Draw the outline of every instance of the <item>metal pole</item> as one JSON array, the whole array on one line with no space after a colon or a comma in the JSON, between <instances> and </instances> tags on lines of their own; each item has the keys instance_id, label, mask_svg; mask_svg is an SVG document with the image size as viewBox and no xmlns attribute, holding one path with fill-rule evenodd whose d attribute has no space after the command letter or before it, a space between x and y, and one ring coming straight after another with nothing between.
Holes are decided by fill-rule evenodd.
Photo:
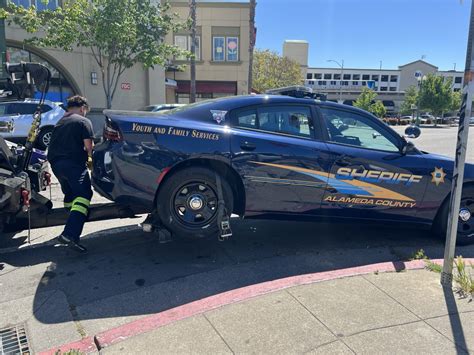
<instances>
[{"instance_id":1,"label":"metal pole","mask_svg":"<svg viewBox=\"0 0 474 355\"><path fill-rule=\"evenodd\" d=\"M5 72L6 52L6 43L5 26L5 22L4 20L0 20L0 62L1 60L0 67L0 78L3 79L7 78L7 73ZM6 8L6 0L0 0L0 8Z\"/></svg>"},{"instance_id":2,"label":"metal pole","mask_svg":"<svg viewBox=\"0 0 474 355\"><path fill-rule=\"evenodd\" d=\"M344 65L344 61L342 58L341 63L342 61L341 68L341 78L340 83L339 100L341 104L342 102L342 87L343 73Z\"/></svg>"},{"instance_id":3,"label":"metal pole","mask_svg":"<svg viewBox=\"0 0 474 355\"><path fill-rule=\"evenodd\" d=\"M441 284L445 287L451 287L453 277L452 273L457 233L460 204L461 200L465 161L469 127L469 117L471 117L472 103L474 87L474 62L474 7L471 3L471 11L465 74L463 97L461 109L457 139L456 152L453 174L450 205L446 240L444 257L443 270L441 274Z\"/></svg>"},{"instance_id":4,"label":"metal pole","mask_svg":"<svg viewBox=\"0 0 474 355\"><path fill-rule=\"evenodd\" d=\"M189 0L190 12L190 16L192 24L191 27L191 52L193 56L191 57L190 70L190 103L194 103L196 100L196 62L195 58L196 52L196 0Z\"/></svg>"}]
</instances>

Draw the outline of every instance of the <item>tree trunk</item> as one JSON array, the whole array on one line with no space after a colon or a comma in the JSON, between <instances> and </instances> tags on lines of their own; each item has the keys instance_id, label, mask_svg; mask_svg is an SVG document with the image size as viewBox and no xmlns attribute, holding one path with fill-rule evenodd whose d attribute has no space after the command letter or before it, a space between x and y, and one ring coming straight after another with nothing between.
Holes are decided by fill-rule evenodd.
<instances>
[{"instance_id":1,"label":"tree trunk","mask_svg":"<svg viewBox=\"0 0 474 355\"><path fill-rule=\"evenodd\" d=\"M248 86L248 94L251 94L252 90L253 80L253 68L254 50L256 39L255 17L256 5L256 0L250 0L250 5L249 28L249 63Z\"/></svg>"},{"instance_id":2,"label":"tree trunk","mask_svg":"<svg viewBox=\"0 0 474 355\"><path fill-rule=\"evenodd\" d=\"M190 68L190 103L194 103L196 100L196 65L195 61L196 49L196 0L189 0L190 11L191 25L191 52L193 55L191 59Z\"/></svg>"}]
</instances>

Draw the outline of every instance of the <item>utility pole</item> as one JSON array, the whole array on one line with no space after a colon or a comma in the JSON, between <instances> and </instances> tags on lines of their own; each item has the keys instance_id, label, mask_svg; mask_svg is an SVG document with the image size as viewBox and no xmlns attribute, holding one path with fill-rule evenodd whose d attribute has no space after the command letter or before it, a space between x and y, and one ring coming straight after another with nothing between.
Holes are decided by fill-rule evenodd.
<instances>
[{"instance_id":1,"label":"utility pole","mask_svg":"<svg viewBox=\"0 0 474 355\"><path fill-rule=\"evenodd\" d=\"M196 49L196 0L189 0L190 11L191 25L191 52L193 56L191 57L190 70L190 103L194 103L196 100L196 63L195 59Z\"/></svg>"},{"instance_id":2,"label":"utility pole","mask_svg":"<svg viewBox=\"0 0 474 355\"><path fill-rule=\"evenodd\" d=\"M255 15L256 9L256 4L257 6L256 0L250 0L249 19L249 63L248 86L248 94L251 94L253 78L253 69L254 49L256 41Z\"/></svg>"},{"instance_id":3,"label":"utility pole","mask_svg":"<svg viewBox=\"0 0 474 355\"><path fill-rule=\"evenodd\" d=\"M455 250L462 192L463 179L469 128L469 119L471 116L472 104L474 89L474 4L471 2L471 8L469 32L468 38L465 71L463 96L460 115L457 139L456 152L453 174L448 224L445 248L443 268L441 275L441 284L445 287L452 287L454 254Z\"/></svg>"},{"instance_id":4,"label":"utility pole","mask_svg":"<svg viewBox=\"0 0 474 355\"><path fill-rule=\"evenodd\" d=\"M0 61L1 59L0 68L0 79L6 79L7 75L5 71L6 53L6 43L5 26L5 22L4 20L0 20ZM6 0L0 0L0 8L6 8Z\"/></svg>"}]
</instances>

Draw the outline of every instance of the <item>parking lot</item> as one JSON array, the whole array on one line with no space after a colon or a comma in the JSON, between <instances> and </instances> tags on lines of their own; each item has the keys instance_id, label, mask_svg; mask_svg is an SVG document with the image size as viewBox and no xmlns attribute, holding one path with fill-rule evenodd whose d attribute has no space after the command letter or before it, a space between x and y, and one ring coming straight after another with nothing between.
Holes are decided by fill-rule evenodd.
<instances>
[{"instance_id":1,"label":"parking lot","mask_svg":"<svg viewBox=\"0 0 474 355\"><path fill-rule=\"evenodd\" d=\"M0 327L21 322L29 324L36 349L40 350L76 339L78 334L93 334L125 323L143 316L168 309L226 291L249 285L291 276L389 261L409 260L420 248L431 258L443 258L444 245L427 231L414 230L407 227L395 228L389 226L316 222L258 221L233 219L234 237L225 243L214 240L190 243L175 241L161 245L154 235L143 232L136 226L144 217L135 219L114 220L85 224L84 241L90 252L86 255L78 255L66 248L54 246L52 239L61 232L62 227L43 228L31 232L31 246L27 242L27 232L2 236L0 250ZM413 141L418 148L431 152L453 156L457 129L453 127L434 128L424 127L420 138ZM474 258L474 245L457 248L457 254ZM62 196L56 183L52 190L53 201L60 207ZM468 145L468 161L474 162L474 144ZM92 202L103 202L102 198L95 195ZM51 334L57 343L50 344ZM406 127L395 127L400 133ZM469 140L474 143L474 133Z\"/></svg>"}]
</instances>

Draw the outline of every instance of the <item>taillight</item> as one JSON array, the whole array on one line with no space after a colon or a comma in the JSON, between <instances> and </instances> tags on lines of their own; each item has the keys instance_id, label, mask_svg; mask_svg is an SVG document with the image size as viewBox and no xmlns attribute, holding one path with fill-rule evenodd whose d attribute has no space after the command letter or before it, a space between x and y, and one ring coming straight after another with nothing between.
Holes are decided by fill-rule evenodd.
<instances>
[{"instance_id":1,"label":"taillight","mask_svg":"<svg viewBox=\"0 0 474 355\"><path fill-rule=\"evenodd\" d=\"M120 141L122 140L122 136L118 127L108 118L106 118L106 122L103 131L103 136L104 140L115 141Z\"/></svg>"},{"instance_id":2,"label":"taillight","mask_svg":"<svg viewBox=\"0 0 474 355\"><path fill-rule=\"evenodd\" d=\"M28 211L28 210L30 206L30 192L26 189L22 188L21 190L22 204L22 209L24 212Z\"/></svg>"}]
</instances>

